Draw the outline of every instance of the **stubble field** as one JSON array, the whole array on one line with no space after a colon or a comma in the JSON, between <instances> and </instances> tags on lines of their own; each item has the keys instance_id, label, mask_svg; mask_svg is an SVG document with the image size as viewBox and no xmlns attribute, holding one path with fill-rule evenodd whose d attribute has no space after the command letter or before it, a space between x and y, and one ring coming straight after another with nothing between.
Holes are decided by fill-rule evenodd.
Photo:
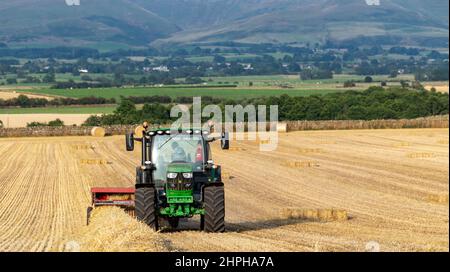
<instances>
[{"instance_id":1,"label":"stubble field","mask_svg":"<svg viewBox=\"0 0 450 272\"><path fill-rule=\"evenodd\" d=\"M86 137L0 139L0 251L179 251L362 251L379 246L381 251L449 251L449 208L448 204L449 184L448 129L414 129L403 130L294 132L280 135L279 148L274 152L260 152L256 141L232 142L231 151L221 151L217 143L213 144L214 161L222 165L225 178L227 232L222 234L209 234L198 231L198 220L194 219L181 223L181 230L173 231L167 228L155 233L118 209L99 209L94 212L91 226L85 227L86 208L90 203L90 186L134 186L134 168L139 162L139 153L125 153L123 137L92 138ZM336 210L346 214L346 218L332 216Z\"/></svg>"}]
</instances>

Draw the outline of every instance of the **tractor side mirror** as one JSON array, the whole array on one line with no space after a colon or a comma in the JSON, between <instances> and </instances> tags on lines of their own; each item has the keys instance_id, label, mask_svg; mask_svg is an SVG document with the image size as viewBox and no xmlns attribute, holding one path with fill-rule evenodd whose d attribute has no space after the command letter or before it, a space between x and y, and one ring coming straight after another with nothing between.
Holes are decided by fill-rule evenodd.
<instances>
[{"instance_id":1,"label":"tractor side mirror","mask_svg":"<svg viewBox=\"0 0 450 272\"><path fill-rule=\"evenodd\" d=\"M221 148L224 150L228 150L229 148L229 133L227 132L223 132L221 138Z\"/></svg>"},{"instance_id":2,"label":"tractor side mirror","mask_svg":"<svg viewBox=\"0 0 450 272\"><path fill-rule=\"evenodd\" d=\"M132 133L128 133L130 134L126 134L126 150L129 151L133 151L134 149L134 134Z\"/></svg>"}]
</instances>

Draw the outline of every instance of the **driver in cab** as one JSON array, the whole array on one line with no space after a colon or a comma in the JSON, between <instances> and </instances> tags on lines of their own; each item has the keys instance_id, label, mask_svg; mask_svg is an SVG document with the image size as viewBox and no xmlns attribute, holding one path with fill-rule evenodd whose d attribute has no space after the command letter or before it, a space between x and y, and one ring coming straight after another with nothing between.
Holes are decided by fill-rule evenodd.
<instances>
[{"instance_id":1,"label":"driver in cab","mask_svg":"<svg viewBox=\"0 0 450 272\"><path fill-rule=\"evenodd\" d=\"M174 142L171 144L172 150L172 162L186 162L186 153L184 149L176 142Z\"/></svg>"}]
</instances>

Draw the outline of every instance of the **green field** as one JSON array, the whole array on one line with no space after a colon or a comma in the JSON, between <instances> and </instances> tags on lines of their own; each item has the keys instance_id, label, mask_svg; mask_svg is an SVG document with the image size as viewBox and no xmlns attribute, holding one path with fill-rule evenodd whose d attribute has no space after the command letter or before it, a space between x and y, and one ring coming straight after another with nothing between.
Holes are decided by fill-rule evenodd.
<instances>
[{"instance_id":1,"label":"green field","mask_svg":"<svg viewBox=\"0 0 450 272\"><path fill-rule=\"evenodd\" d=\"M0 108L0 114L103 114L112 113L116 106L98 107L92 106L94 107L55 107L33 108Z\"/></svg>"},{"instance_id":2,"label":"green field","mask_svg":"<svg viewBox=\"0 0 450 272\"><path fill-rule=\"evenodd\" d=\"M322 86L329 89L331 84L333 89L347 81L364 82L365 76L345 74L335 74L332 79L310 80L301 80L298 75L283 75L261 76L240 76L218 77L204 77L203 79L212 83L236 83L242 86L248 86L251 81L253 86L272 87L286 84L296 88L300 88L302 89L307 88L312 85L316 88ZM413 81L415 76L411 74L406 74L404 75L400 75L395 78L390 78L386 75L380 75L372 76L374 82L369 85L378 85L382 81L391 82L394 86L402 80ZM367 84L361 84L361 88L365 88Z\"/></svg>"},{"instance_id":3,"label":"green field","mask_svg":"<svg viewBox=\"0 0 450 272\"><path fill-rule=\"evenodd\" d=\"M168 96L172 98L181 97L207 96L237 100L248 98L286 95L297 96L324 95L323 94L343 92L350 90L362 91L372 86L380 86L380 82L384 81L388 82L388 86L400 86L400 80L413 81L415 76L409 74L401 75L396 78L390 78L385 75L372 76L374 82L370 83L364 83L364 76L353 75L349 74L334 75L334 79L316 80L301 80L298 75L245 76L223 77L204 77L207 87L203 86L183 85L155 87L135 87L113 88L69 89L52 89L48 86L42 85L34 85L35 89L17 90L15 92L32 93L46 95L76 98L94 96L108 98L114 98L119 102L121 97L138 96ZM103 113L112 113L116 107L112 105L104 106L95 105L82 107L78 106L70 107L24 108L0 109L0 113L20 114L21 113L59 113L63 114L76 113L96 114ZM67 80L71 78L79 81L79 77L74 77L70 74L58 74L56 78ZM347 81L356 81L356 87L350 88L344 88L343 83ZM222 86L228 84L237 84L237 88ZM184 78L179 78L178 81L183 82Z\"/></svg>"},{"instance_id":4,"label":"green field","mask_svg":"<svg viewBox=\"0 0 450 272\"><path fill-rule=\"evenodd\" d=\"M72 90L66 89L39 89L22 91L18 90L18 92L22 92L69 97L75 98L79 98L91 96L120 99L121 96L153 96L155 95L175 97L208 96L235 99L249 98L267 96L279 96L283 94L287 94L293 96L307 96L317 94L322 94L345 91L346 89L327 88L323 89L279 89L245 88L226 88L222 89L216 88L185 88L155 87L139 87L133 88L116 88L82 89L76 89Z\"/></svg>"}]
</instances>

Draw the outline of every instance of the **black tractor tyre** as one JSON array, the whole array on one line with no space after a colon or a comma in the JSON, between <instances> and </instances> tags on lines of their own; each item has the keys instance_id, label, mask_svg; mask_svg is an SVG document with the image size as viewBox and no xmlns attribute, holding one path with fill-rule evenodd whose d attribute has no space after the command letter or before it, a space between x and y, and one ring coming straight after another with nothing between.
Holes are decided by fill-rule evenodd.
<instances>
[{"instance_id":1,"label":"black tractor tyre","mask_svg":"<svg viewBox=\"0 0 450 272\"><path fill-rule=\"evenodd\" d=\"M203 215L201 215L200 220L200 230L201 230L203 231L205 227L205 216Z\"/></svg>"},{"instance_id":2,"label":"black tractor tyre","mask_svg":"<svg viewBox=\"0 0 450 272\"><path fill-rule=\"evenodd\" d=\"M204 222L204 231L217 233L225 231L225 210L224 187L222 186L212 186L204 188L204 205L205 209Z\"/></svg>"},{"instance_id":3,"label":"black tractor tyre","mask_svg":"<svg viewBox=\"0 0 450 272\"><path fill-rule=\"evenodd\" d=\"M158 222L158 218L156 213L155 202L156 196L154 188L150 187L143 187L141 188L137 188L135 194L135 213L138 220L143 222L152 228L157 232L159 228Z\"/></svg>"},{"instance_id":4,"label":"black tractor tyre","mask_svg":"<svg viewBox=\"0 0 450 272\"><path fill-rule=\"evenodd\" d=\"M178 228L179 224L179 220L180 222L179 218L173 217L174 218L170 218L168 219L169 225L172 226L170 227L174 229Z\"/></svg>"}]
</instances>

